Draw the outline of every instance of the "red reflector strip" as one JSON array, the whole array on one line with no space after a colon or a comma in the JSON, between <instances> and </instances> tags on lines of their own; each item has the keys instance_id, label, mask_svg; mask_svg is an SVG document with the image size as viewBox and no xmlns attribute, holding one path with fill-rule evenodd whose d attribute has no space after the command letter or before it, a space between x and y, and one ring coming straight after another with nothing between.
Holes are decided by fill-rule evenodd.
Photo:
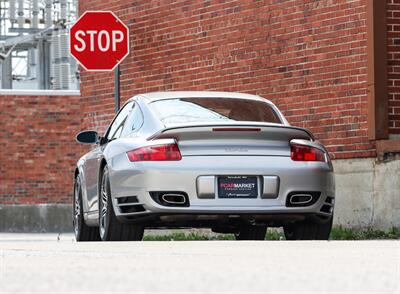
<instances>
[{"instance_id":1,"label":"red reflector strip","mask_svg":"<svg viewBox=\"0 0 400 294\"><path fill-rule=\"evenodd\" d=\"M224 132L259 132L262 130L259 128L213 128L212 131L217 132L221 131Z\"/></svg>"}]
</instances>

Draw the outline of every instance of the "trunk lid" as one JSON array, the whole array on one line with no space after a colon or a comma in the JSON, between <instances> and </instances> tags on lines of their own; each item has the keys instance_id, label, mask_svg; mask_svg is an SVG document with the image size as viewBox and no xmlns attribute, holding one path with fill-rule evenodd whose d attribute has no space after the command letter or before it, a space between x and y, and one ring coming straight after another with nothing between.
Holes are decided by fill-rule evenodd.
<instances>
[{"instance_id":1,"label":"trunk lid","mask_svg":"<svg viewBox=\"0 0 400 294\"><path fill-rule=\"evenodd\" d=\"M290 156L290 140L295 139L313 140L312 134L308 131L300 128L276 124L256 123L244 123L204 124L175 126L164 129L149 138L149 140L172 138L176 140L180 149L182 156L281 156Z\"/></svg>"}]
</instances>

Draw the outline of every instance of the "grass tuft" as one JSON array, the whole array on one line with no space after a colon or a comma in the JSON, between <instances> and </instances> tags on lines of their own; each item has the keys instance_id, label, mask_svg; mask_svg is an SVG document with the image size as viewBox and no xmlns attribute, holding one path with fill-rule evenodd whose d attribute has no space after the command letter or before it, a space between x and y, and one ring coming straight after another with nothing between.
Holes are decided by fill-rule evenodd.
<instances>
[{"instance_id":1,"label":"grass tuft","mask_svg":"<svg viewBox=\"0 0 400 294\"><path fill-rule=\"evenodd\" d=\"M332 240L373 240L392 239L390 240L396 239L400 239L400 228L393 228L387 231L369 229L363 230L357 230L339 227L332 228L331 237Z\"/></svg>"},{"instance_id":2,"label":"grass tuft","mask_svg":"<svg viewBox=\"0 0 400 294\"><path fill-rule=\"evenodd\" d=\"M369 229L365 230L358 230L339 227L332 228L331 236L330 240L400 240L400 228L393 228L387 231ZM190 241L213 240L235 240L234 234L219 234L199 232L172 231L174 232L163 235L153 234L146 234L143 239L145 241ZM285 240L285 239L282 229L268 229L265 240Z\"/></svg>"}]
</instances>

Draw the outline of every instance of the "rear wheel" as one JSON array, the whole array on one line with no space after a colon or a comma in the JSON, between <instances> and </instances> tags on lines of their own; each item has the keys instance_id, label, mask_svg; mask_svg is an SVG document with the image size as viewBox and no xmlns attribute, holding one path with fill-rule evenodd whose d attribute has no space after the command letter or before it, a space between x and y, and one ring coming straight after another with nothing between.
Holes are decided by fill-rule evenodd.
<instances>
[{"instance_id":1,"label":"rear wheel","mask_svg":"<svg viewBox=\"0 0 400 294\"><path fill-rule=\"evenodd\" d=\"M265 240L266 230L267 232L267 227L264 225L256 225L244 224L239 227L239 232L235 234L236 240Z\"/></svg>"},{"instance_id":2,"label":"rear wheel","mask_svg":"<svg viewBox=\"0 0 400 294\"><path fill-rule=\"evenodd\" d=\"M111 193L109 181L109 175L108 168L106 165L103 170L101 184L100 188L99 211L99 228L100 238L104 241L137 241L142 240L144 231L144 227L141 225L131 224L127 224L119 222L116 218L111 200Z\"/></svg>"},{"instance_id":3,"label":"rear wheel","mask_svg":"<svg viewBox=\"0 0 400 294\"><path fill-rule=\"evenodd\" d=\"M91 227L87 226L84 220L83 214L82 197L82 192L81 181L79 175L75 179L74 188L74 192L73 215L73 224L76 241L80 242L83 241L98 241L100 240L98 227Z\"/></svg>"},{"instance_id":4,"label":"rear wheel","mask_svg":"<svg viewBox=\"0 0 400 294\"><path fill-rule=\"evenodd\" d=\"M322 223L318 223L310 221L297 222L292 224L284 225L284 233L287 240L328 240L329 238L332 227L333 217L329 221Z\"/></svg>"}]
</instances>

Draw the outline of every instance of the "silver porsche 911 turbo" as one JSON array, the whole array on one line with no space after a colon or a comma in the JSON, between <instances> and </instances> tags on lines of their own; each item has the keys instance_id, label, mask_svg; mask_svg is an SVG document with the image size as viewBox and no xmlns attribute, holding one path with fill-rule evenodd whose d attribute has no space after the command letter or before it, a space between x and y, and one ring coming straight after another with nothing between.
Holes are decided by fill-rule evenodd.
<instances>
[{"instance_id":1,"label":"silver porsche 911 turbo","mask_svg":"<svg viewBox=\"0 0 400 294\"><path fill-rule=\"evenodd\" d=\"M74 178L73 224L77 241L108 241L141 240L145 229L156 228L211 228L213 232L234 234L238 240L264 240L267 227L283 227L287 240L328 239L331 231L335 196L333 168L326 149L307 130L291 126L274 104L258 96L246 94L222 92L159 92L138 95L127 101L113 120L103 136L94 131L79 132L77 142L97 145L77 162Z\"/></svg>"}]
</instances>

